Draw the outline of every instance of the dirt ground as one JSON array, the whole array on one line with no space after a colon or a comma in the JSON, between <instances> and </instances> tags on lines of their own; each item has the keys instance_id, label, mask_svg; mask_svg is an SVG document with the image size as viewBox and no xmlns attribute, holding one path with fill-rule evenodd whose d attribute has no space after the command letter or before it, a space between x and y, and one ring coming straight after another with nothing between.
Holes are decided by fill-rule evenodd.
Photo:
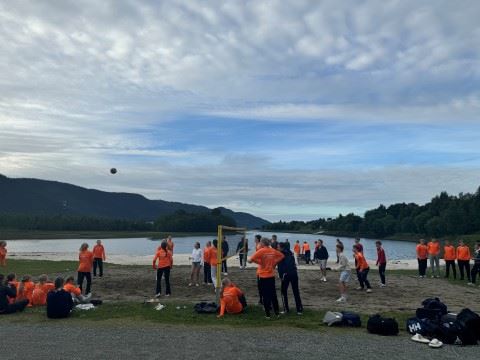
<instances>
[{"instance_id":1,"label":"dirt ground","mask_svg":"<svg viewBox=\"0 0 480 360\"><path fill-rule=\"evenodd\" d=\"M398 311L415 311L423 299L430 297L438 297L448 305L450 311L458 311L463 308L468 307L475 311L480 311L480 287L468 287L450 283L443 279L419 279L413 275L387 274L387 288L378 287L379 279L378 274L372 270L369 279L373 288L373 292L369 294L354 289L359 285L354 277L350 280L349 297L347 304L337 304L334 299L338 298L338 272L329 272L326 283L320 281L320 273L316 271L299 270L301 296L304 307L312 309L349 310L367 314L379 312ZM153 297L155 289L155 271L147 266L123 266L106 264L104 278L94 278L92 289L93 297L111 301L135 301L142 302ZM190 271L190 267L184 266L174 266L171 273L172 295L169 299L185 302L215 301L214 287L202 284L198 287L188 287ZM258 302L258 294L254 269L241 270L229 267L229 278L245 292L248 302L254 304ZM293 294L289 291L290 307L294 306ZM276 282L278 296L280 296L280 282L277 278Z\"/></svg>"}]
</instances>

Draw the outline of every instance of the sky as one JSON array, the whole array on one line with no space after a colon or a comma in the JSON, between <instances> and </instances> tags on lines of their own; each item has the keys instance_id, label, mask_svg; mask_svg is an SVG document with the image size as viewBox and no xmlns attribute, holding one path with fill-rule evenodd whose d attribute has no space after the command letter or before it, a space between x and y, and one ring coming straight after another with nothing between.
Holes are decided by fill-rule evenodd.
<instances>
[{"instance_id":1,"label":"sky","mask_svg":"<svg viewBox=\"0 0 480 360\"><path fill-rule=\"evenodd\" d=\"M184 202L249 212L272 221L313 219L349 213L361 214L367 209L399 202L424 203L443 190L451 193L474 192L480 185L480 1L448 1L395 0L309 1L147 1L131 0L79 1L0 1L0 173L12 177L29 177L62 181L100 190L139 193L149 198ZM119 170L115 176L108 172L113 166Z\"/></svg>"}]
</instances>

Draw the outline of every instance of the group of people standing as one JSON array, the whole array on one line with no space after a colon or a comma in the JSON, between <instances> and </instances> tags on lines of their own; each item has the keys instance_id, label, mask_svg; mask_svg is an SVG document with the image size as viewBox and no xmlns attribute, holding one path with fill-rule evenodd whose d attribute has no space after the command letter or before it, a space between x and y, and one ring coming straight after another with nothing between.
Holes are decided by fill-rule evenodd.
<instances>
[{"instance_id":1,"label":"group of people standing","mask_svg":"<svg viewBox=\"0 0 480 360\"><path fill-rule=\"evenodd\" d=\"M464 281L466 276L468 285L475 285L477 276L480 272L480 243L476 243L473 256L469 246L460 239L456 248L449 240L446 240L443 247L443 259L445 263L445 272L444 277L449 278L452 272L453 279L457 280L457 265L460 275L460 280ZM431 278L438 278L441 276L440 271L440 260L442 257L441 244L435 237L428 242L424 239L420 239L416 249L419 277L426 278L427 267L429 262ZM473 258L474 263L471 269L470 262Z\"/></svg>"}]
</instances>

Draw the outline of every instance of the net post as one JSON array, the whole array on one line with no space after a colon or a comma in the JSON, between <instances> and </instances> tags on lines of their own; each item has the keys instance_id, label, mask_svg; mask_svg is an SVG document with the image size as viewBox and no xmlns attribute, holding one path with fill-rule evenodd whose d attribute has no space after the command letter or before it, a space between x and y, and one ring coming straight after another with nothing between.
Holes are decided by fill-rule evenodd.
<instances>
[{"instance_id":1,"label":"net post","mask_svg":"<svg viewBox=\"0 0 480 360\"><path fill-rule=\"evenodd\" d=\"M223 227L222 225L218 225L217 238L217 262L216 285L215 283L216 289L215 288L216 296L216 303L218 307L220 300L220 290L221 280L220 278L221 274L222 260L223 256L222 252L223 234Z\"/></svg>"}]
</instances>

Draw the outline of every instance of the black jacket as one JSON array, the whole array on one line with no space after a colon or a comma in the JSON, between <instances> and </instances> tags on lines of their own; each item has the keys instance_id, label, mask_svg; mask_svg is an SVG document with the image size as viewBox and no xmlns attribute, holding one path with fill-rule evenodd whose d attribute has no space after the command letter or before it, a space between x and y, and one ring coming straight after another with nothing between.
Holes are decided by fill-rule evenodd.
<instances>
[{"instance_id":1,"label":"black jacket","mask_svg":"<svg viewBox=\"0 0 480 360\"><path fill-rule=\"evenodd\" d=\"M283 260L278 264L278 272L281 279L283 279L285 274L291 277L292 276L297 276L297 268L295 263L295 259L291 251L286 249L285 248L282 252L285 256Z\"/></svg>"},{"instance_id":2,"label":"black jacket","mask_svg":"<svg viewBox=\"0 0 480 360\"><path fill-rule=\"evenodd\" d=\"M224 240L222 243L222 256L225 257L228 255L229 251L229 246L228 242Z\"/></svg>"},{"instance_id":3,"label":"black jacket","mask_svg":"<svg viewBox=\"0 0 480 360\"><path fill-rule=\"evenodd\" d=\"M74 305L73 300L71 294L62 289L57 291L50 291L47 296L47 318L64 318L69 316L72 310Z\"/></svg>"},{"instance_id":4,"label":"black jacket","mask_svg":"<svg viewBox=\"0 0 480 360\"><path fill-rule=\"evenodd\" d=\"M6 285L0 285L0 313L4 312L7 308L9 303L8 298L9 297L15 298L16 296L16 288L12 286Z\"/></svg>"},{"instance_id":5,"label":"black jacket","mask_svg":"<svg viewBox=\"0 0 480 360\"><path fill-rule=\"evenodd\" d=\"M248 243L246 243L244 244L243 240L240 240L237 246L236 252L239 253L244 254L248 253Z\"/></svg>"},{"instance_id":6,"label":"black jacket","mask_svg":"<svg viewBox=\"0 0 480 360\"><path fill-rule=\"evenodd\" d=\"M329 257L329 255L326 247L324 246L320 246L315 252L315 257L319 260L327 260Z\"/></svg>"}]
</instances>

